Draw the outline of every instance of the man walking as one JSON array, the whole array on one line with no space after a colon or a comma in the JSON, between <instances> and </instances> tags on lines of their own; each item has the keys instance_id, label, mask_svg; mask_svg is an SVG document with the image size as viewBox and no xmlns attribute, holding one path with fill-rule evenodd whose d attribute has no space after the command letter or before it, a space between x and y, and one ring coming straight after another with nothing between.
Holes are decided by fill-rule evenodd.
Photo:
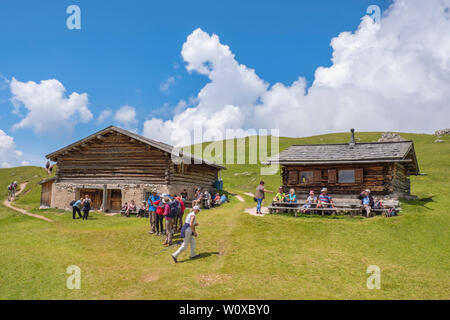
<instances>
[{"instance_id":1,"label":"man walking","mask_svg":"<svg viewBox=\"0 0 450 320\"><path fill-rule=\"evenodd\" d=\"M257 204L256 210L256 214L261 214L262 216L261 207L262 201L264 200L266 191L267 192L269 193L273 193L273 191L266 190L264 186L265 185L264 181L260 181L260 183L256 189L255 197Z\"/></svg>"},{"instance_id":2,"label":"man walking","mask_svg":"<svg viewBox=\"0 0 450 320\"><path fill-rule=\"evenodd\" d=\"M190 257L191 259L196 257L195 250L196 241L195 239L198 235L196 231L196 227L198 224L196 221L196 215L200 212L200 208L198 206L194 206L191 212L187 216L184 224L181 230L181 237L185 239L182 244L178 250L171 256L176 264L177 263L177 259L180 254L187 249L190 244Z\"/></svg>"}]
</instances>

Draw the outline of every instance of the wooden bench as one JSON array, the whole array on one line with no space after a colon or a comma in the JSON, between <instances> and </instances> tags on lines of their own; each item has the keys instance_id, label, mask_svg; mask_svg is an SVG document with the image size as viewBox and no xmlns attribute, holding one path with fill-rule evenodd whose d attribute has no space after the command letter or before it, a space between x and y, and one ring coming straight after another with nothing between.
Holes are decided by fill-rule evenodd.
<instances>
[{"instance_id":1,"label":"wooden bench","mask_svg":"<svg viewBox=\"0 0 450 320\"><path fill-rule=\"evenodd\" d=\"M298 216L298 212L303 210L307 211L311 214L315 214L320 212L323 217L326 212L331 212L339 214L344 213L348 213L352 216L357 213L363 214L364 209L362 205L357 205L353 203L347 204L343 204L335 205L335 207L323 208L317 208L316 205L318 204L312 204L310 208L303 208L302 206L308 202L304 201L299 201L295 203L285 202L273 201L271 206L268 207L270 213L277 212L281 210L289 212L289 211L293 211L296 217ZM371 209L371 212L378 213L383 213L389 211L390 207L375 209ZM400 211L400 208L396 207L396 212Z\"/></svg>"}]
</instances>

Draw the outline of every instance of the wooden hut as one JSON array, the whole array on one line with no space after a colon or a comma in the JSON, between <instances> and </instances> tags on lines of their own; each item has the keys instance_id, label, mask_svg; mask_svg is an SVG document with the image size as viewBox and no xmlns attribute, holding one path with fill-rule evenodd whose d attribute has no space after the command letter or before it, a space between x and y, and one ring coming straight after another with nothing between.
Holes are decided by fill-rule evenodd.
<instances>
[{"instance_id":1,"label":"wooden hut","mask_svg":"<svg viewBox=\"0 0 450 320\"><path fill-rule=\"evenodd\" d=\"M49 207L62 208L68 208L71 201L87 194L91 197L94 209L101 209L105 211L118 211L124 203L133 200L137 203L147 198L154 188L160 193L178 194L186 188L189 197L193 197L195 187L200 187L212 190L219 177L219 171L225 167L198 158L178 150L167 144L153 140L114 126L102 130L46 156L50 160L56 162L56 174L54 178L41 181L42 188L41 205Z\"/></svg>"},{"instance_id":2,"label":"wooden hut","mask_svg":"<svg viewBox=\"0 0 450 320\"><path fill-rule=\"evenodd\" d=\"M293 145L268 161L269 164L280 164L283 184L286 189L294 188L298 194L306 194L311 190L318 192L322 187L327 187L329 193L336 195L356 195L365 189L370 189L373 195L388 195L394 198L404 197L410 195L410 175L419 175L419 168L413 142L409 141L355 143L353 129L350 143L340 144L325 144Z\"/></svg>"}]
</instances>

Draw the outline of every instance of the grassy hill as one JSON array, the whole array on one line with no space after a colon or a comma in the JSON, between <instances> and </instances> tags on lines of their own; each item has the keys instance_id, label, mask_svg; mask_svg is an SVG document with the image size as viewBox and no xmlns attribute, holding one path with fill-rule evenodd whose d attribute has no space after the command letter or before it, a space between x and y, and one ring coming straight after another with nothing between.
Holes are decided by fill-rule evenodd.
<instances>
[{"instance_id":1,"label":"grassy hill","mask_svg":"<svg viewBox=\"0 0 450 320\"><path fill-rule=\"evenodd\" d=\"M28 181L27 189L14 204L56 220L53 224L20 214L0 205L0 299L96 299L100 298L125 299L384 299L448 299L450 295L450 216L448 191L450 187L450 137L444 137L444 143L434 143L435 136L418 134L401 134L404 138L414 140L420 167L426 176L412 177L412 193L418 196L418 200L404 202L402 215L394 218L352 219L348 218L306 217L295 218L289 215L275 215L256 217L244 213L244 209L254 205L251 198L244 196L246 203L235 200L218 209L202 211L199 216L199 236L197 245L201 258L193 261L187 260L175 265L169 255L175 248L165 249L162 245L163 239L148 234L148 221L143 219L112 217L94 213L90 221L72 220L71 215L60 210L38 210L40 188L34 184L46 175L44 169L27 167L0 170L0 198L6 198L6 185L13 180L20 182ZM228 165L223 174L225 189L241 194L245 191L253 191L261 177L267 182L267 187L274 190L280 183L279 175L260 177L259 165L237 165ZM280 148L284 149L294 143L327 143L348 142L349 133L340 133L304 138L280 138ZM82 271L81 290L67 290L66 285L66 267L75 263ZM368 290L366 286L366 269L370 264L381 267L381 290ZM356 133L360 141L377 141L380 133Z\"/></svg>"}]
</instances>

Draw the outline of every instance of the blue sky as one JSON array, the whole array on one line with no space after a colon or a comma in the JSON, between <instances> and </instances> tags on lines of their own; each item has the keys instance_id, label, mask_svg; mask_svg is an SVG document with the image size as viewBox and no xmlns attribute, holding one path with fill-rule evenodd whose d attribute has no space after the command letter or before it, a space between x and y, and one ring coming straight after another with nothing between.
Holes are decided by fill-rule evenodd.
<instances>
[{"instance_id":1,"label":"blue sky","mask_svg":"<svg viewBox=\"0 0 450 320\"><path fill-rule=\"evenodd\" d=\"M222 44L228 45L239 63L255 70L257 75L271 86L278 81L288 86L300 76L305 77L309 87L313 81L315 71L319 66L330 67L332 51L330 40L344 31L356 31L369 5L378 5L383 12L392 2L384 0L302 1L96 1L25 1L17 0L0 2L0 73L3 79L0 88L0 129L14 139L16 149L24 152L24 158L34 164L45 163L44 155L115 122L112 118L100 124L96 121L103 109L110 109L113 113L125 105L133 106L137 114L137 130L141 133L145 120L155 117L165 120L172 118L171 107L161 108L166 105L175 106L180 100L195 97L209 80L203 75L186 71L186 64L181 55L181 49L188 35L198 28L209 34L217 34ZM22 82L56 79L65 87L67 96L74 92L87 93L93 118L88 123L77 123L73 130L37 133L30 127L12 129L13 125L22 119L27 110L22 109L22 116L15 114L8 82L12 77ZM66 26L66 7L76 3L81 9L81 30L68 30ZM170 76L175 78L174 82L165 91L160 88Z\"/></svg>"}]
</instances>

